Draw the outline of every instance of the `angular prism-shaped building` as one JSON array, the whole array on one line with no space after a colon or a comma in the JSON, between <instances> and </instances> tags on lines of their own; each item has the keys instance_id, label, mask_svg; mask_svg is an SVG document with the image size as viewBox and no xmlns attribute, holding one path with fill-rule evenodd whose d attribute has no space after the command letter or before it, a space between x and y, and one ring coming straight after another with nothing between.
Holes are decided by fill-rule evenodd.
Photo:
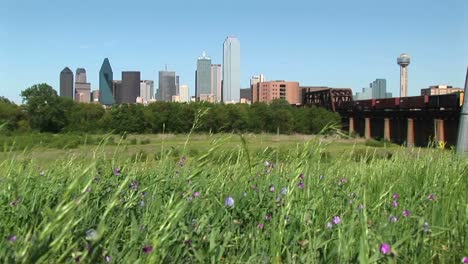
<instances>
[{"instance_id":1,"label":"angular prism-shaped building","mask_svg":"<svg viewBox=\"0 0 468 264\"><path fill-rule=\"evenodd\" d=\"M99 74L99 102L103 105L112 105L116 103L115 97L113 93L113 72L110 64L108 58L105 58L101 67Z\"/></svg>"}]
</instances>

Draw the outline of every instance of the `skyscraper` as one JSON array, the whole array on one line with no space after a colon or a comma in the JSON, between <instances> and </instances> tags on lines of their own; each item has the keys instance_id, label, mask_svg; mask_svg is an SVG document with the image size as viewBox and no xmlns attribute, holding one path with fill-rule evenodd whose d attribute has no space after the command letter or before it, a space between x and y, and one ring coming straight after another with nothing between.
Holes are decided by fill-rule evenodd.
<instances>
[{"instance_id":1,"label":"skyscraper","mask_svg":"<svg viewBox=\"0 0 468 264\"><path fill-rule=\"evenodd\" d=\"M61 71L60 76L60 96L64 97L68 97L72 99L73 99L73 72L67 67L66 67Z\"/></svg>"},{"instance_id":2,"label":"skyscraper","mask_svg":"<svg viewBox=\"0 0 468 264\"><path fill-rule=\"evenodd\" d=\"M376 99L391 98L392 94L391 93L387 93L386 88L386 79L376 79L376 80L369 84L369 88L364 88L363 87L362 92L357 92L354 98L356 100Z\"/></svg>"},{"instance_id":3,"label":"skyscraper","mask_svg":"<svg viewBox=\"0 0 468 264\"><path fill-rule=\"evenodd\" d=\"M120 103L136 103L136 99L140 96L140 72L138 71L123 71L122 74L122 85L121 87L119 97L120 95Z\"/></svg>"},{"instance_id":4,"label":"skyscraper","mask_svg":"<svg viewBox=\"0 0 468 264\"><path fill-rule=\"evenodd\" d=\"M76 71L75 92L75 101L89 103L90 101L90 94L91 90L90 83L87 83L86 70L83 68L78 68Z\"/></svg>"},{"instance_id":5,"label":"skyscraper","mask_svg":"<svg viewBox=\"0 0 468 264\"><path fill-rule=\"evenodd\" d=\"M179 101L182 102L190 102L189 89L190 88L186 85L180 85L179 90Z\"/></svg>"},{"instance_id":6,"label":"skyscraper","mask_svg":"<svg viewBox=\"0 0 468 264\"><path fill-rule=\"evenodd\" d=\"M109 62L108 58L105 58L101 67L99 74L99 102L103 105L112 105L116 103L115 96L113 92L113 72Z\"/></svg>"},{"instance_id":7,"label":"skyscraper","mask_svg":"<svg viewBox=\"0 0 468 264\"><path fill-rule=\"evenodd\" d=\"M236 37L230 36L224 41L223 50L223 86L222 90L223 94L223 102L228 103L236 103L240 101L240 45L239 41Z\"/></svg>"},{"instance_id":8,"label":"skyscraper","mask_svg":"<svg viewBox=\"0 0 468 264\"><path fill-rule=\"evenodd\" d=\"M221 65L219 64L212 64L211 67L211 88L215 98L215 102L222 102L222 72Z\"/></svg>"},{"instance_id":9,"label":"skyscraper","mask_svg":"<svg viewBox=\"0 0 468 264\"><path fill-rule=\"evenodd\" d=\"M177 92L178 78L176 78L176 74L175 71L170 71L164 70L166 71L159 71L159 85L157 93L157 100L169 102L172 101L172 96L177 95Z\"/></svg>"},{"instance_id":10,"label":"skyscraper","mask_svg":"<svg viewBox=\"0 0 468 264\"><path fill-rule=\"evenodd\" d=\"M142 100L144 104L146 104L150 102L154 99L154 81L150 80L142 80L140 83L140 97Z\"/></svg>"},{"instance_id":11,"label":"skyscraper","mask_svg":"<svg viewBox=\"0 0 468 264\"><path fill-rule=\"evenodd\" d=\"M213 94L211 87L211 58L207 57L205 52L203 52L202 56L198 58L197 62L196 81L196 97L199 98L201 94Z\"/></svg>"}]
</instances>

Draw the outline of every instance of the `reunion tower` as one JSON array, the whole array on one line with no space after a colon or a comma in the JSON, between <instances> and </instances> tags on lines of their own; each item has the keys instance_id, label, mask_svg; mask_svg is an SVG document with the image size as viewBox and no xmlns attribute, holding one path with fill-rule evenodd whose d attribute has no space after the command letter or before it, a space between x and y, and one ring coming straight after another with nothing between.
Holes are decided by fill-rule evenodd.
<instances>
[{"instance_id":1,"label":"reunion tower","mask_svg":"<svg viewBox=\"0 0 468 264\"><path fill-rule=\"evenodd\" d=\"M397 62L400 66L400 97L406 97L407 95L407 88L408 84L407 73L407 67L410 63L410 58L408 54L404 53L402 53L398 59L397 57Z\"/></svg>"}]
</instances>

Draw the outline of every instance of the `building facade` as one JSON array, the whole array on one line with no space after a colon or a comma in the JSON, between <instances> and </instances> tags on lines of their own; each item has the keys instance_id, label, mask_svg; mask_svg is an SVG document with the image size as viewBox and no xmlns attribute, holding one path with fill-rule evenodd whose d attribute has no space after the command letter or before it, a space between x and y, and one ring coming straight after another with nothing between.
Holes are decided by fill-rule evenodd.
<instances>
[{"instance_id":1,"label":"building facade","mask_svg":"<svg viewBox=\"0 0 468 264\"><path fill-rule=\"evenodd\" d=\"M363 87L362 92L357 92L353 99L357 100L376 99L391 98L392 94L387 92L386 87L386 79L377 79L368 85L370 86L365 88L364 89Z\"/></svg>"},{"instance_id":2,"label":"building facade","mask_svg":"<svg viewBox=\"0 0 468 264\"><path fill-rule=\"evenodd\" d=\"M222 71L221 64L212 64L211 67L211 89L217 103L222 102Z\"/></svg>"},{"instance_id":3,"label":"building facade","mask_svg":"<svg viewBox=\"0 0 468 264\"><path fill-rule=\"evenodd\" d=\"M119 100L117 100L121 103L135 103L137 102L136 98L140 96L140 72L136 71L123 71L122 73L122 77L121 88L119 91Z\"/></svg>"},{"instance_id":4,"label":"building facade","mask_svg":"<svg viewBox=\"0 0 468 264\"><path fill-rule=\"evenodd\" d=\"M104 105L112 105L116 103L115 96L113 92L113 72L110 64L108 58L105 58L101 67L99 74L99 102Z\"/></svg>"},{"instance_id":5,"label":"building facade","mask_svg":"<svg viewBox=\"0 0 468 264\"><path fill-rule=\"evenodd\" d=\"M240 80L240 41L235 37L231 36L226 38L224 42L223 49L223 83L222 88L223 98L223 102L228 103L235 103L240 102L240 87L241 89Z\"/></svg>"},{"instance_id":6,"label":"building facade","mask_svg":"<svg viewBox=\"0 0 468 264\"><path fill-rule=\"evenodd\" d=\"M100 94L99 90L93 90L91 93L91 102L94 103L99 103L99 100Z\"/></svg>"},{"instance_id":7,"label":"building facade","mask_svg":"<svg viewBox=\"0 0 468 264\"><path fill-rule=\"evenodd\" d=\"M60 96L65 97L67 97L73 99L73 77L74 79L73 72L67 67L66 67L61 71L60 76Z\"/></svg>"},{"instance_id":8,"label":"building facade","mask_svg":"<svg viewBox=\"0 0 468 264\"><path fill-rule=\"evenodd\" d=\"M90 83L87 83L86 70L83 68L78 68L76 71L75 91L75 95L74 97L77 102L89 103L90 101L90 94L91 90Z\"/></svg>"},{"instance_id":9,"label":"building facade","mask_svg":"<svg viewBox=\"0 0 468 264\"><path fill-rule=\"evenodd\" d=\"M150 80L142 80L140 83L140 97L143 104L147 104L151 102L154 98L154 81Z\"/></svg>"},{"instance_id":10,"label":"building facade","mask_svg":"<svg viewBox=\"0 0 468 264\"><path fill-rule=\"evenodd\" d=\"M212 94L211 83L211 58L207 57L205 52L203 52L202 56L198 58L197 62L196 79L195 89L196 93L195 92L196 97L200 97L201 94Z\"/></svg>"},{"instance_id":11,"label":"building facade","mask_svg":"<svg viewBox=\"0 0 468 264\"><path fill-rule=\"evenodd\" d=\"M429 86L429 88L421 89L421 95L440 95L454 93L460 93L464 91L462 88L454 88L453 86L445 85L435 85L433 86Z\"/></svg>"},{"instance_id":12,"label":"building facade","mask_svg":"<svg viewBox=\"0 0 468 264\"><path fill-rule=\"evenodd\" d=\"M178 79L180 79L176 77L176 73L173 71L159 71L159 83L156 100L170 102L172 101L172 96L173 96L177 95L178 85Z\"/></svg>"},{"instance_id":13,"label":"building facade","mask_svg":"<svg viewBox=\"0 0 468 264\"><path fill-rule=\"evenodd\" d=\"M179 101L182 102L190 102L189 90L189 86L187 85L180 85L179 90Z\"/></svg>"},{"instance_id":14,"label":"building facade","mask_svg":"<svg viewBox=\"0 0 468 264\"><path fill-rule=\"evenodd\" d=\"M302 104L302 92L298 82L290 82L280 80L276 81L258 82L252 86L252 103L258 102L262 102L269 103L273 100L278 99L285 99L289 104L300 105Z\"/></svg>"}]
</instances>

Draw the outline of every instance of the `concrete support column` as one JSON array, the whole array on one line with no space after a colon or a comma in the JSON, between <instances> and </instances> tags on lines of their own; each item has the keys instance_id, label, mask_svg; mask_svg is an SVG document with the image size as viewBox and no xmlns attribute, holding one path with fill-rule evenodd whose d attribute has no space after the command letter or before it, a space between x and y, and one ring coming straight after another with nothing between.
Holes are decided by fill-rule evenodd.
<instances>
[{"instance_id":1,"label":"concrete support column","mask_svg":"<svg viewBox=\"0 0 468 264\"><path fill-rule=\"evenodd\" d=\"M349 117L349 135L352 135L355 131L354 123L354 119L353 117Z\"/></svg>"},{"instance_id":2,"label":"concrete support column","mask_svg":"<svg viewBox=\"0 0 468 264\"><path fill-rule=\"evenodd\" d=\"M389 141L391 141L391 133L390 120L389 118L385 118L384 121L384 140Z\"/></svg>"},{"instance_id":3,"label":"concrete support column","mask_svg":"<svg viewBox=\"0 0 468 264\"><path fill-rule=\"evenodd\" d=\"M414 119L410 118L408 118L407 127L407 147L414 147L415 140L414 137Z\"/></svg>"},{"instance_id":4,"label":"concrete support column","mask_svg":"<svg viewBox=\"0 0 468 264\"><path fill-rule=\"evenodd\" d=\"M365 120L365 139L371 139L371 119L366 117Z\"/></svg>"},{"instance_id":5,"label":"concrete support column","mask_svg":"<svg viewBox=\"0 0 468 264\"><path fill-rule=\"evenodd\" d=\"M445 123L443 119L436 119L434 120L435 124L435 139L437 143L441 142L445 142L445 134L444 127Z\"/></svg>"}]
</instances>

